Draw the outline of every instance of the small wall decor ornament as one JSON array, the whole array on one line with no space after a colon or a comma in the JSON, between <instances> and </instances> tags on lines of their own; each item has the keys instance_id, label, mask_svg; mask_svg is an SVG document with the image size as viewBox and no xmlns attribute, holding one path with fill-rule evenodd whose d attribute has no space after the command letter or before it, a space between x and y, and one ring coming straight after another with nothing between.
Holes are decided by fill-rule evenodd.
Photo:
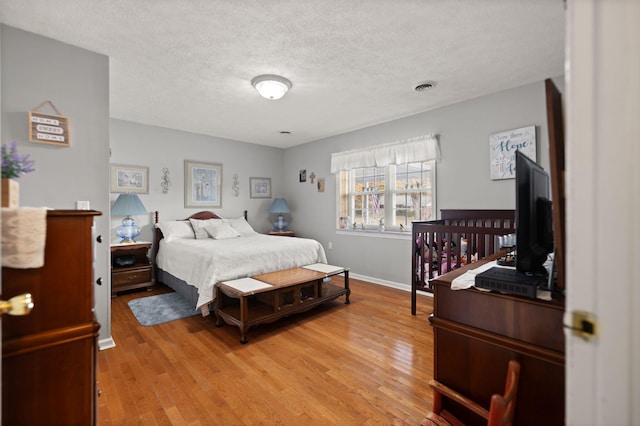
<instances>
[{"instance_id":1,"label":"small wall decor ornament","mask_svg":"<svg viewBox=\"0 0 640 426\"><path fill-rule=\"evenodd\" d=\"M234 173L233 176L233 181L232 186L233 196L238 198L240 190L239 189L239 177L237 173Z\"/></svg>"},{"instance_id":2,"label":"small wall decor ornament","mask_svg":"<svg viewBox=\"0 0 640 426\"><path fill-rule=\"evenodd\" d=\"M491 179L495 180L515 178L515 153L518 149L534 161L536 161L536 137L535 126L530 126L492 134L490 136L490 163Z\"/></svg>"},{"instance_id":3,"label":"small wall decor ornament","mask_svg":"<svg viewBox=\"0 0 640 426\"><path fill-rule=\"evenodd\" d=\"M160 191L164 194L168 194L170 180L169 177L169 169L165 167L165 168L162 169L161 186L162 190Z\"/></svg>"}]
</instances>

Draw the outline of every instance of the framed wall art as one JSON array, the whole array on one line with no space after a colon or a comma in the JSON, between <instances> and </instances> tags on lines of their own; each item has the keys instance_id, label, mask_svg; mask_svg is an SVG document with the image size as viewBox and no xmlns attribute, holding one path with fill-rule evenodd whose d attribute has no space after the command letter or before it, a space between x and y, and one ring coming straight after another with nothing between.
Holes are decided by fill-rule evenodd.
<instances>
[{"instance_id":1,"label":"framed wall art","mask_svg":"<svg viewBox=\"0 0 640 426\"><path fill-rule=\"evenodd\" d=\"M149 193L148 179L149 171L148 167L131 165L111 164L111 193L134 193L145 194Z\"/></svg>"},{"instance_id":2,"label":"framed wall art","mask_svg":"<svg viewBox=\"0 0 640 426\"><path fill-rule=\"evenodd\" d=\"M185 174L185 208L218 207L222 206L221 194L222 184L222 164L218 163L209 163L185 160L184 164Z\"/></svg>"},{"instance_id":3,"label":"framed wall art","mask_svg":"<svg viewBox=\"0 0 640 426\"><path fill-rule=\"evenodd\" d=\"M492 180L515 178L515 153L518 149L534 161L536 161L536 137L535 126L531 126L495 133L490 135L490 171Z\"/></svg>"},{"instance_id":4,"label":"framed wall art","mask_svg":"<svg viewBox=\"0 0 640 426\"><path fill-rule=\"evenodd\" d=\"M271 198L271 178L262 178L250 177L250 198Z\"/></svg>"}]
</instances>

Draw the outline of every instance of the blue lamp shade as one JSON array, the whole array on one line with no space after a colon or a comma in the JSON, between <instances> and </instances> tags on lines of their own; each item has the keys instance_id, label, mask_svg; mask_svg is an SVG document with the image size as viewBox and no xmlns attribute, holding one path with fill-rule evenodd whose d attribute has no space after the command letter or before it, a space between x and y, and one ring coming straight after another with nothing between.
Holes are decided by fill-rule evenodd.
<instances>
[{"instance_id":1,"label":"blue lamp shade","mask_svg":"<svg viewBox=\"0 0 640 426\"><path fill-rule=\"evenodd\" d=\"M285 199L283 198L275 198L270 206L269 213L274 214L278 214L278 219L273 225L275 231L281 232L287 230L289 224L285 220L283 214L289 214L290 210Z\"/></svg>"},{"instance_id":2,"label":"blue lamp shade","mask_svg":"<svg viewBox=\"0 0 640 426\"><path fill-rule=\"evenodd\" d=\"M124 193L119 195L111 209L111 214L115 216L125 216L120 227L117 228L116 232L119 237L122 238L121 243L131 243L135 242L135 238L139 236L141 232L140 228L135 223L131 215L143 215L147 213L147 211L137 194L126 194Z\"/></svg>"}]
</instances>

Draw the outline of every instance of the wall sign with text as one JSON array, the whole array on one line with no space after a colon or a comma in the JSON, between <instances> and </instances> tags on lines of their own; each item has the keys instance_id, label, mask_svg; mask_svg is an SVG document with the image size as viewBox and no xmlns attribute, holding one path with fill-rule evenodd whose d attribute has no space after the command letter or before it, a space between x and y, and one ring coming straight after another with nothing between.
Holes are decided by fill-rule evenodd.
<instances>
[{"instance_id":1,"label":"wall sign with text","mask_svg":"<svg viewBox=\"0 0 640 426\"><path fill-rule=\"evenodd\" d=\"M70 146L69 118L63 116L47 114L34 111L29 111L29 140L33 142L52 144L62 146Z\"/></svg>"},{"instance_id":2,"label":"wall sign with text","mask_svg":"<svg viewBox=\"0 0 640 426\"><path fill-rule=\"evenodd\" d=\"M515 153L518 149L534 161L536 161L536 137L535 126L530 126L522 128L496 133L490 135L490 171L492 180L515 178Z\"/></svg>"}]
</instances>

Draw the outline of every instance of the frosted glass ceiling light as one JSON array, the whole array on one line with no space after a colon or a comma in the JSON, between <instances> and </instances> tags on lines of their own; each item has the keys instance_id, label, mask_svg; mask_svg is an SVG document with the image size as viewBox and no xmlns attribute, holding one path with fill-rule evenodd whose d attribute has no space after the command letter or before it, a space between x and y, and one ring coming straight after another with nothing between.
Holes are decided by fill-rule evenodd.
<instances>
[{"instance_id":1,"label":"frosted glass ceiling light","mask_svg":"<svg viewBox=\"0 0 640 426\"><path fill-rule=\"evenodd\" d=\"M255 87L259 94L265 98L274 100L282 98L291 87L292 83L286 78L275 75L262 75L254 78L251 83Z\"/></svg>"}]
</instances>

